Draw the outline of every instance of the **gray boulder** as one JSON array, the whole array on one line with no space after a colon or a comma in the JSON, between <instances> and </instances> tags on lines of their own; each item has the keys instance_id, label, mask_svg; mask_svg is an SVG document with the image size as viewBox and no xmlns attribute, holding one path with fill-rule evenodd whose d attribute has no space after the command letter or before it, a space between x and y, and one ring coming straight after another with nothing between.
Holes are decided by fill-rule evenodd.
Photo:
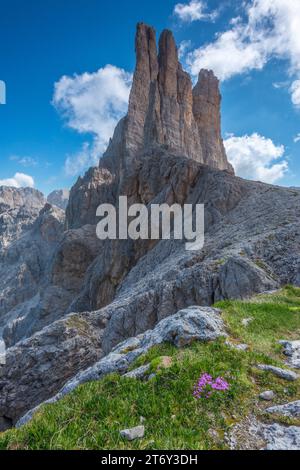
<instances>
[{"instance_id":1,"label":"gray boulder","mask_svg":"<svg viewBox=\"0 0 300 470\"><path fill-rule=\"evenodd\" d=\"M143 438L145 433L145 427L142 425L129 429L127 429L120 431L121 436L125 439L129 441L133 441L134 440Z\"/></svg>"},{"instance_id":2,"label":"gray boulder","mask_svg":"<svg viewBox=\"0 0 300 470\"><path fill-rule=\"evenodd\" d=\"M296 381L299 377L296 373L290 370L284 369L277 367L269 365L263 365L261 364L257 366L260 370L270 372L280 378L289 381Z\"/></svg>"},{"instance_id":3,"label":"gray boulder","mask_svg":"<svg viewBox=\"0 0 300 470\"><path fill-rule=\"evenodd\" d=\"M245 351L249 350L249 345L245 344L239 344L233 343L229 341L226 341L226 345L236 350L241 351Z\"/></svg>"},{"instance_id":4,"label":"gray boulder","mask_svg":"<svg viewBox=\"0 0 300 470\"><path fill-rule=\"evenodd\" d=\"M279 405L268 408L266 411L271 414L277 414L293 418L299 418L300 416L300 400L297 401L288 403L283 405Z\"/></svg>"},{"instance_id":5,"label":"gray boulder","mask_svg":"<svg viewBox=\"0 0 300 470\"><path fill-rule=\"evenodd\" d=\"M275 393L272 391L266 391L262 393L259 396L260 399L266 401L272 401L275 397Z\"/></svg>"},{"instance_id":6,"label":"gray boulder","mask_svg":"<svg viewBox=\"0 0 300 470\"><path fill-rule=\"evenodd\" d=\"M149 371L151 366L150 364L145 364L147 365L142 366L131 371L123 375L127 378L138 379L142 379L146 376Z\"/></svg>"},{"instance_id":7,"label":"gray boulder","mask_svg":"<svg viewBox=\"0 0 300 470\"><path fill-rule=\"evenodd\" d=\"M190 345L195 341L205 342L214 340L221 336L226 336L224 328L224 324L221 317L221 313L219 310L208 307L188 307L187 309L183 309L175 315L160 322L153 331L152 335L152 341L159 343L163 341L169 342L180 348Z\"/></svg>"}]
</instances>

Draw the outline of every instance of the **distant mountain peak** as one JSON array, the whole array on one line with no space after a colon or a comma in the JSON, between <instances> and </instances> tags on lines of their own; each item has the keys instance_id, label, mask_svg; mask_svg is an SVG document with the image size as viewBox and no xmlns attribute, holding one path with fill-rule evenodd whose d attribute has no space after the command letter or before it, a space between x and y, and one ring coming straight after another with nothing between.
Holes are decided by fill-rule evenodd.
<instances>
[{"instance_id":1,"label":"distant mountain peak","mask_svg":"<svg viewBox=\"0 0 300 470\"><path fill-rule=\"evenodd\" d=\"M61 189L59 190L55 190L49 194L48 198L47 196L47 201L51 204L56 206L65 211L69 201L70 191L67 189Z\"/></svg>"}]
</instances>

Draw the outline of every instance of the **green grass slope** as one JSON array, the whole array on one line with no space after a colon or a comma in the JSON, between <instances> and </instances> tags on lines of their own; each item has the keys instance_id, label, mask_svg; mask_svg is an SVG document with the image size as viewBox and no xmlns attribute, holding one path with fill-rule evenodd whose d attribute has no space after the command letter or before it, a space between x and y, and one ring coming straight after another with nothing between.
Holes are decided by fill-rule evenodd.
<instances>
[{"instance_id":1,"label":"green grass slope","mask_svg":"<svg viewBox=\"0 0 300 470\"><path fill-rule=\"evenodd\" d=\"M254 367L258 362L284 366L284 358L278 341L282 339L300 339L300 289L288 287L277 293L259 296L247 301L231 301L219 303L232 343L247 343L251 348L245 352L236 350L226 345L224 339L208 344L195 343L191 347L181 350L165 345L153 349L136 363L134 367L151 362L155 377L147 382L111 375L98 382L85 384L57 404L44 406L29 424L20 429L0 434L0 449L152 449L226 449L226 434L230 427L252 412L261 419L269 420L263 409L269 405L260 401L257 395L266 390L275 390L276 398L272 403L282 403L300 398L299 382L288 383ZM204 371L215 377L222 376L231 384L228 392L216 392L211 398L196 400L193 396L193 386ZM141 416L145 418L145 438L128 443L120 435L119 430L139 425ZM172 364L166 368L159 367L162 355L172 357ZM242 320L247 318L253 320L244 327Z\"/></svg>"}]
</instances>

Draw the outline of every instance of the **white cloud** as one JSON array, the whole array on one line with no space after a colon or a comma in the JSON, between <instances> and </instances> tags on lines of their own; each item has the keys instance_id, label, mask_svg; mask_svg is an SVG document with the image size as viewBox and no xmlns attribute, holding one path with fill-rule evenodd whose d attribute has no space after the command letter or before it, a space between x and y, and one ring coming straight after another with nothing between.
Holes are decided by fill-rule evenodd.
<instances>
[{"instance_id":1,"label":"white cloud","mask_svg":"<svg viewBox=\"0 0 300 470\"><path fill-rule=\"evenodd\" d=\"M16 161L16 162L24 167L32 167L37 166L38 163L37 160L31 157L22 157L14 155L10 157L11 162L12 161Z\"/></svg>"},{"instance_id":2,"label":"white cloud","mask_svg":"<svg viewBox=\"0 0 300 470\"><path fill-rule=\"evenodd\" d=\"M298 133L294 138L294 143L296 143L300 142L300 133Z\"/></svg>"},{"instance_id":3,"label":"white cloud","mask_svg":"<svg viewBox=\"0 0 300 470\"><path fill-rule=\"evenodd\" d=\"M72 175L79 174L92 164L95 165L98 161L106 147L120 118L126 113L132 80L132 75L123 70L111 65L108 65L94 73L85 73L71 77L63 76L55 85L53 103L66 121L68 126L74 129L80 133L89 133L93 135L94 140L93 144L85 143L77 155L68 156L65 164L65 168L68 175Z\"/></svg>"},{"instance_id":4,"label":"white cloud","mask_svg":"<svg viewBox=\"0 0 300 470\"><path fill-rule=\"evenodd\" d=\"M287 81L283 81L281 82L275 82L272 84L275 89L280 89L287 88L289 86L289 82Z\"/></svg>"},{"instance_id":5,"label":"white cloud","mask_svg":"<svg viewBox=\"0 0 300 470\"><path fill-rule=\"evenodd\" d=\"M189 4L183 3L176 4L174 9L174 13L181 21L186 22L190 22L202 20L208 20L212 21L215 20L219 13L216 11L209 13L206 10L207 6L205 2L200 0L191 0Z\"/></svg>"},{"instance_id":6,"label":"white cloud","mask_svg":"<svg viewBox=\"0 0 300 470\"><path fill-rule=\"evenodd\" d=\"M34 186L34 179L29 175L28 175L21 173L16 173L12 178L8 178L6 179L0 180L0 186L6 186L18 188L25 187L29 187L33 188Z\"/></svg>"},{"instance_id":7,"label":"white cloud","mask_svg":"<svg viewBox=\"0 0 300 470\"><path fill-rule=\"evenodd\" d=\"M212 68L221 80L226 80L237 74L244 73L254 69L261 70L270 59L277 58L288 60L288 74L300 79L300 1L288 0L247 0L245 4L245 13L244 18L238 17L232 19L230 29L218 34L215 41L189 53L186 60L192 74L196 75L201 68ZM300 106L300 83L297 79L291 87L292 100L295 105Z\"/></svg>"},{"instance_id":8,"label":"white cloud","mask_svg":"<svg viewBox=\"0 0 300 470\"><path fill-rule=\"evenodd\" d=\"M101 148L97 144L97 139L92 143L85 142L82 147L77 153L72 155L68 155L65 162L64 169L67 176L73 177L78 175L82 173L86 169L93 166L97 166L99 159L99 155L101 155Z\"/></svg>"},{"instance_id":9,"label":"white cloud","mask_svg":"<svg viewBox=\"0 0 300 470\"><path fill-rule=\"evenodd\" d=\"M245 43L240 40L240 26L238 28L228 31L219 36L216 42L194 51L188 55L187 62L192 74L197 75L201 68L212 69L219 79L224 80L231 78L234 74L247 72L252 69L262 69L266 62L265 56L250 43Z\"/></svg>"},{"instance_id":10,"label":"white cloud","mask_svg":"<svg viewBox=\"0 0 300 470\"><path fill-rule=\"evenodd\" d=\"M224 142L228 158L235 170L237 175L247 179L257 180L272 184L280 180L285 174L288 168L288 163L284 160L280 160L277 164L277 160L281 159L284 155L285 149L283 145L276 146L272 140L255 133L249 136L247 135L241 137L237 137L233 135L227 138Z\"/></svg>"},{"instance_id":11,"label":"white cloud","mask_svg":"<svg viewBox=\"0 0 300 470\"><path fill-rule=\"evenodd\" d=\"M180 60L186 55L187 51L191 49L192 48L192 44L191 40L185 40L181 42L178 49L178 55Z\"/></svg>"},{"instance_id":12,"label":"white cloud","mask_svg":"<svg viewBox=\"0 0 300 470\"><path fill-rule=\"evenodd\" d=\"M300 107L300 80L297 80L293 82L290 89L291 94L291 98L293 103L296 107Z\"/></svg>"}]
</instances>

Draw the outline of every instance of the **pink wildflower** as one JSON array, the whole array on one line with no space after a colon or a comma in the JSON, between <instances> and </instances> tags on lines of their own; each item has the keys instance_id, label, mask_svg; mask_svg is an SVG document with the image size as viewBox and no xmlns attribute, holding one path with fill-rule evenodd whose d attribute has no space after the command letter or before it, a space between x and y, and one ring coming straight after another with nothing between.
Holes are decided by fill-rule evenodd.
<instances>
[{"instance_id":1,"label":"pink wildflower","mask_svg":"<svg viewBox=\"0 0 300 470\"><path fill-rule=\"evenodd\" d=\"M222 377L218 377L214 380L210 374L204 373L199 379L194 388L193 396L197 399L203 398L203 397L207 398L207 399L211 397L214 392L227 391L230 387L227 381Z\"/></svg>"}]
</instances>

